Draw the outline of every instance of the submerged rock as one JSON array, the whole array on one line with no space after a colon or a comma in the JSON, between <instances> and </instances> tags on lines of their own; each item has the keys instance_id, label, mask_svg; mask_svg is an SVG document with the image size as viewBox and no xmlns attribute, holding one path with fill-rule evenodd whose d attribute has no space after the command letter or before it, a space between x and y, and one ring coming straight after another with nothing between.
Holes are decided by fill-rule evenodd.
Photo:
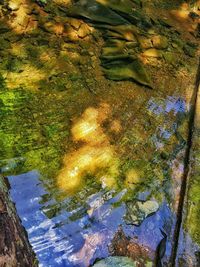
<instances>
[{"instance_id":1,"label":"submerged rock","mask_svg":"<svg viewBox=\"0 0 200 267\"><path fill-rule=\"evenodd\" d=\"M69 8L67 12L69 16L76 17L82 17L90 20L91 22L96 23L105 23L111 25L115 25L128 24L128 21L127 21L122 17L116 13L106 6L102 5L96 1L89 0L87 1L81 0L76 3L76 4Z\"/></svg>"},{"instance_id":2,"label":"submerged rock","mask_svg":"<svg viewBox=\"0 0 200 267\"><path fill-rule=\"evenodd\" d=\"M90 32L88 26L86 24L82 24L79 29L77 33L80 38L85 38Z\"/></svg>"},{"instance_id":3,"label":"submerged rock","mask_svg":"<svg viewBox=\"0 0 200 267\"><path fill-rule=\"evenodd\" d=\"M138 59L135 59L131 60L131 57L125 57L122 59L117 59L110 62L106 62L102 64L104 68L103 70L104 72L106 77L112 80L118 81L123 80L132 80L137 82L140 84L145 85L151 88L152 88L150 77L148 75L146 71Z\"/></svg>"},{"instance_id":4,"label":"submerged rock","mask_svg":"<svg viewBox=\"0 0 200 267\"><path fill-rule=\"evenodd\" d=\"M135 238L131 238L124 233L123 229L124 228L120 226L114 237L111 242L111 244L109 247L109 252L110 252L112 256L122 256L131 258L134 262L137 262L137 266L152 266L152 260L155 256L155 251L150 247L146 245L137 243Z\"/></svg>"},{"instance_id":5,"label":"submerged rock","mask_svg":"<svg viewBox=\"0 0 200 267\"><path fill-rule=\"evenodd\" d=\"M152 87L150 78L141 62L136 57L130 56L136 54L135 49L139 48L139 43L146 48L153 47L150 39L144 42L141 36L141 42L138 38L138 33L139 31L137 27L138 24L144 29L148 23L143 15L141 15L139 11L135 11L135 4L131 1L128 0L124 1L101 1L88 1L80 0L68 9L68 15L75 17L81 17L93 24L101 28L104 33L105 45L102 50L101 61L102 59L103 72L108 79L119 81L124 80L130 80L135 81L145 86ZM80 38L86 37L88 33L85 25L81 26L77 33Z\"/></svg>"},{"instance_id":6,"label":"submerged rock","mask_svg":"<svg viewBox=\"0 0 200 267\"><path fill-rule=\"evenodd\" d=\"M126 223L129 224L137 225L141 224L144 219L149 216L153 214L158 211L159 207L159 205L156 201L152 200L147 200L149 201L143 202L137 201L136 203L132 202L131 201L126 203L127 210L125 218Z\"/></svg>"},{"instance_id":7,"label":"submerged rock","mask_svg":"<svg viewBox=\"0 0 200 267\"><path fill-rule=\"evenodd\" d=\"M138 39L141 47L144 49L152 48L152 43L151 39L147 38L143 36L140 36Z\"/></svg>"},{"instance_id":8,"label":"submerged rock","mask_svg":"<svg viewBox=\"0 0 200 267\"><path fill-rule=\"evenodd\" d=\"M158 49L166 49L168 46L168 41L166 37L164 36L158 35L154 35L156 36L153 36L151 40L152 40L153 47L157 48Z\"/></svg>"},{"instance_id":9,"label":"submerged rock","mask_svg":"<svg viewBox=\"0 0 200 267\"><path fill-rule=\"evenodd\" d=\"M14 0L10 1L8 5L9 9L13 11L17 11L20 7L20 1L19 1Z\"/></svg>"},{"instance_id":10,"label":"submerged rock","mask_svg":"<svg viewBox=\"0 0 200 267\"><path fill-rule=\"evenodd\" d=\"M154 48L152 48L147 50L142 54L142 55L146 57L161 58L162 56L162 52L161 51Z\"/></svg>"},{"instance_id":11,"label":"submerged rock","mask_svg":"<svg viewBox=\"0 0 200 267\"><path fill-rule=\"evenodd\" d=\"M108 79L117 81L128 80L134 81L138 83L152 88L150 77L146 70L145 65L152 62L158 58L162 58L164 53L170 52L172 55L169 54L164 57L166 63L171 64L173 63L173 51L169 50L165 51L169 45L168 34L158 27L163 26L170 28L165 25L161 24L159 19L153 22L144 11L140 1L121 0L117 1L109 0L100 0L92 1L78 0L68 8L67 14L72 17L77 18L83 18L85 22L91 24L102 31L105 43L102 51L101 58L104 74ZM195 55L195 49L190 46L186 46L184 49L185 54L191 56L191 57ZM88 33L81 26L78 30L77 34L79 38L83 38L87 36ZM142 62L138 61L140 54L144 57ZM177 42L181 42L179 37ZM176 48L172 46L175 51Z\"/></svg>"},{"instance_id":12,"label":"submerged rock","mask_svg":"<svg viewBox=\"0 0 200 267\"><path fill-rule=\"evenodd\" d=\"M135 265L134 261L127 257L115 256L111 257L109 257L105 259L101 260L93 265L95 267L117 267L115 266L122 267L136 267L136 263Z\"/></svg>"}]
</instances>

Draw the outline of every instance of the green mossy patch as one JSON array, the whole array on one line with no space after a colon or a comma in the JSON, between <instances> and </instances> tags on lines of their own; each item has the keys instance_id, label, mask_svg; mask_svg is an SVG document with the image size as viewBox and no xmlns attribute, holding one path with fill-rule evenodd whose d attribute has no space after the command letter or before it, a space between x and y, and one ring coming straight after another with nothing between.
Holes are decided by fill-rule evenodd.
<instances>
[{"instance_id":1,"label":"green mossy patch","mask_svg":"<svg viewBox=\"0 0 200 267\"><path fill-rule=\"evenodd\" d=\"M188 187L187 202L187 217L185 222L184 227L191 236L193 241L197 243L200 247L200 231L199 227L200 215L200 151L200 147L198 142L197 139L195 144L193 154L195 161L192 165L192 169L190 175Z\"/></svg>"},{"instance_id":2,"label":"green mossy patch","mask_svg":"<svg viewBox=\"0 0 200 267\"><path fill-rule=\"evenodd\" d=\"M45 173L47 177L56 171L60 165L60 158L62 154L62 141L68 137L68 125L65 126L61 121L67 120L67 114L60 111L59 106L60 105L54 106L55 101L51 96L32 93L19 88L11 91L5 89L0 94L1 104L0 108L1 110L0 115L1 119L0 126L1 124L0 139L1 140L0 147L0 155L1 153L0 161L1 167L5 167L5 163L4 159L23 158L23 164L18 168L8 168L6 172L7 174L12 173L17 173L20 168L20 172L25 172L34 169L38 169L41 173ZM52 163L48 166L47 166L48 162ZM52 117L48 117L50 113ZM54 121L56 117L58 121Z\"/></svg>"}]
</instances>

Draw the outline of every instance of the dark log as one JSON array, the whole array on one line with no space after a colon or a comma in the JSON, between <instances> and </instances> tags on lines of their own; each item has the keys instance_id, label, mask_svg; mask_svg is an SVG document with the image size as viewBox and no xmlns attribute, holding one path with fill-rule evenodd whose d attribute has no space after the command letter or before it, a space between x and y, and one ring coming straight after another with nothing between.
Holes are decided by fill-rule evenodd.
<instances>
[{"instance_id":1,"label":"dark log","mask_svg":"<svg viewBox=\"0 0 200 267\"><path fill-rule=\"evenodd\" d=\"M16 209L9 196L9 188L10 188L8 180L4 177L0 175L0 267L34 267L38 265L35 255L29 243L27 234L23 226L22 226L20 218L17 214Z\"/></svg>"}]
</instances>

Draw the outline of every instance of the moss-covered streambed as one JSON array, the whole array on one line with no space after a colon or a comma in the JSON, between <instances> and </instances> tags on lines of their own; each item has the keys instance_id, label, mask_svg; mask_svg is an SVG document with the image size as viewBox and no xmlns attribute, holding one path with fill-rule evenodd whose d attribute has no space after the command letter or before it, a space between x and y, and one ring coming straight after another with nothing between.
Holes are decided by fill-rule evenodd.
<instances>
[{"instance_id":1,"label":"moss-covered streambed","mask_svg":"<svg viewBox=\"0 0 200 267\"><path fill-rule=\"evenodd\" d=\"M184 157L187 143L189 122L198 62L198 37L199 13L197 3L170 5L171 1L91 1L64 1L60 0L48 1L10 0L0 4L0 144L0 162L1 172L10 177L11 193L23 222L28 232L30 241L42 266L104 266L110 260L119 261L122 267L132 262L137 266L152 266L156 264L170 266L178 204L184 168ZM108 256L113 256L104 261L97 261ZM123 256L123 259L114 256Z\"/></svg>"}]
</instances>

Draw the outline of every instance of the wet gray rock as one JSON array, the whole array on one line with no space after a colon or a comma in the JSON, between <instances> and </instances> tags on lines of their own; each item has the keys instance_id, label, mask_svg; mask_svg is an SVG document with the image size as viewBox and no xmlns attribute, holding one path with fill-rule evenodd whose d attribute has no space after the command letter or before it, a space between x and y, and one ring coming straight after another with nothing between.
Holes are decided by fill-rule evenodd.
<instances>
[{"instance_id":1,"label":"wet gray rock","mask_svg":"<svg viewBox=\"0 0 200 267\"><path fill-rule=\"evenodd\" d=\"M136 263L135 265L134 261L127 257L113 256L114 257L109 257L105 259L101 260L93 265L95 267L117 267L115 266L122 267L136 267Z\"/></svg>"},{"instance_id":2,"label":"wet gray rock","mask_svg":"<svg viewBox=\"0 0 200 267\"><path fill-rule=\"evenodd\" d=\"M140 225L145 218L153 214L159 209L159 204L155 201L153 200L149 200L145 202L136 201L138 202L127 202L126 206L127 208L126 217L125 215L125 220L127 224Z\"/></svg>"}]
</instances>

